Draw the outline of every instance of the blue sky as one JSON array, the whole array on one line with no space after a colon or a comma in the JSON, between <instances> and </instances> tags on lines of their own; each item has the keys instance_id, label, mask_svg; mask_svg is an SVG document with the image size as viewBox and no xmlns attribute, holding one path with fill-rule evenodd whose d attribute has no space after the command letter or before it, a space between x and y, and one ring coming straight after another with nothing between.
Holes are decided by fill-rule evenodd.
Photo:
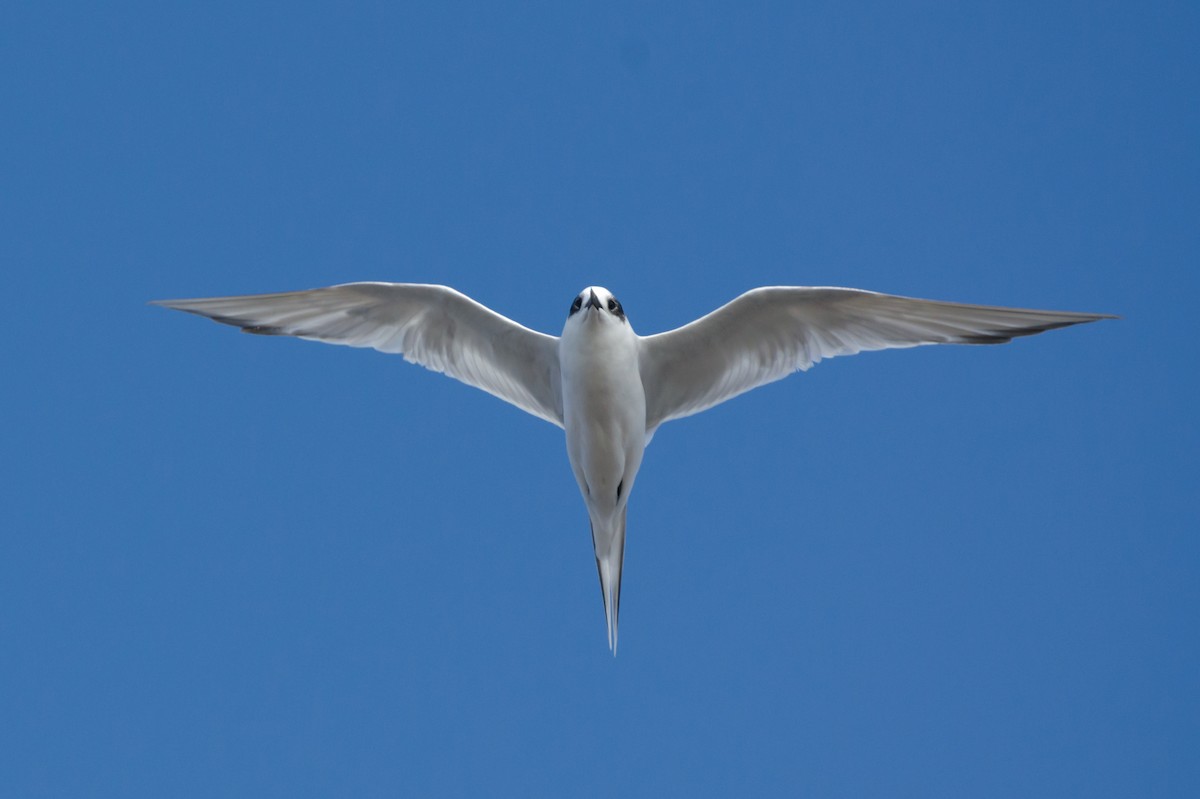
<instances>
[{"instance_id":1,"label":"blue sky","mask_svg":"<svg viewBox=\"0 0 1200 799\"><path fill-rule=\"evenodd\" d=\"M0 385L0 793L6 796L797 796L1195 796L1200 789L1199 498L1195 316L1200 248L1200 15L1192 3L483 3L8 3L0 11L0 250L10 334ZM592 283L613 289L641 334L677 327L758 284L845 285L936 299L1114 313L1125 318L993 347L942 347L841 358L658 432L631 500L619 658L609 656L586 519L558 429L455 382L377 353L253 337L145 304L155 298L290 290L365 279L448 283L523 324L557 335L575 292Z\"/></svg>"}]
</instances>

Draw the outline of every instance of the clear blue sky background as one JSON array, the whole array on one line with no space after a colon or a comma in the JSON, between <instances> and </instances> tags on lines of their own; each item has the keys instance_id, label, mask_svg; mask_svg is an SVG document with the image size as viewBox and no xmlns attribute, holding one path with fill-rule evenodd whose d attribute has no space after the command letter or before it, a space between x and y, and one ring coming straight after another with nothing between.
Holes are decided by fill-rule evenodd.
<instances>
[{"instance_id":1,"label":"clear blue sky background","mask_svg":"<svg viewBox=\"0 0 1200 799\"><path fill-rule=\"evenodd\" d=\"M1200 19L1195 2L1129 3L53 3L12 1L0 10L0 248L7 330L0 398L0 794L7 797L416 796L1200 796L1200 629L1196 314L1200 258ZM380 353L253 337L144 304L154 298L289 290L362 279L449 283L525 325L558 334L573 294L589 283L611 287L642 334L679 326L758 284L844 285L947 300L1117 313L1125 318L990 348L942 347L842 358L659 431L632 496L619 658L609 656L586 516L557 429L474 390Z\"/></svg>"}]
</instances>

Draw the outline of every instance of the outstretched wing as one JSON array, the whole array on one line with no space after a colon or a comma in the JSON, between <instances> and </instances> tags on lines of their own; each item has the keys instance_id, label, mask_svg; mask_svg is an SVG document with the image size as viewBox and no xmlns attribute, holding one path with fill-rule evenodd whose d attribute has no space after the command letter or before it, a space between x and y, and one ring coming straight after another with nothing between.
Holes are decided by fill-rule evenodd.
<instances>
[{"instance_id":1,"label":"outstretched wing","mask_svg":"<svg viewBox=\"0 0 1200 799\"><path fill-rule=\"evenodd\" d=\"M822 359L865 351L940 343L994 344L1056 328L1112 317L1103 315L958 304L909 298L853 289L822 287L765 287L752 290L702 318L670 332L640 338L640 365L647 401L647 431L652 431L664 421L697 413L754 388L808 368Z\"/></svg>"},{"instance_id":2,"label":"outstretched wing","mask_svg":"<svg viewBox=\"0 0 1200 799\"><path fill-rule=\"evenodd\" d=\"M156 301L158 305L201 315L255 334L290 336L399 354L409 361L465 382L561 427L563 423L557 338L527 329L447 286L361 282L297 292L212 298Z\"/></svg>"}]
</instances>

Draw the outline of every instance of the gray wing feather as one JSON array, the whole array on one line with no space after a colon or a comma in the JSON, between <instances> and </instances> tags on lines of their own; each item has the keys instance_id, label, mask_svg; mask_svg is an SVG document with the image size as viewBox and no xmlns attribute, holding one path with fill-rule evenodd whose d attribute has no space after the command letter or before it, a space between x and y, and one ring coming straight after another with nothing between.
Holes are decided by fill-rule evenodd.
<instances>
[{"instance_id":1,"label":"gray wing feather","mask_svg":"<svg viewBox=\"0 0 1200 799\"><path fill-rule=\"evenodd\" d=\"M664 421L697 413L754 388L809 368L820 360L864 351L942 343L994 344L1056 328L1113 317L1103 315L960 304L909 298L853 289L825 287L765 287L749 291L719 309L679 329L639 339L640 366L647 399L647 430L651 432Z\"/></svg>"},{"instance_id":2,"label":"gray wing feather","mask_svg":"<svg viewBox=\"0 0 1200 799\"><path fill-rule=\"evenodd\" d=\"M405 359L470 384L561 427L563 423L557 346L558 338L527 329L451 288L437 285L363 282L288 293L160 301L155 304L204 316L255 334L289 336L401 354Z\"/></svg>"}]
</instances>

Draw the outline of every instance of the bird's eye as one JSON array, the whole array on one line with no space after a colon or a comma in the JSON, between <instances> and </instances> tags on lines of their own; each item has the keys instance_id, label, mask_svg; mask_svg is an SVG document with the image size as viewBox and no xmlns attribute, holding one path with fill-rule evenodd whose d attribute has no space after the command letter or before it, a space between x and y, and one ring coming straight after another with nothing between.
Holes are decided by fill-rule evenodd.
<instances>
[{"instance_id":1,"label":"bird's eye","mask_svg":"<svg viewBox=\"0 0 1200 799\"><path fill-rule=\"evenodd\" d=\"M607 303L607 307L610 312L616 312L618 307L617 303L614 299L610 298Z\"/></svg>"},{"instance_id":2,"label":"bird's eye","mask_svg":"<svg viewBox=\"0 0 1200 799\"><path fill-rule=\"evenodd\" d=\"M579 311L582 305L582 297L576 297L571 307L569 315Z\"/></svg>"}]
</instances>

